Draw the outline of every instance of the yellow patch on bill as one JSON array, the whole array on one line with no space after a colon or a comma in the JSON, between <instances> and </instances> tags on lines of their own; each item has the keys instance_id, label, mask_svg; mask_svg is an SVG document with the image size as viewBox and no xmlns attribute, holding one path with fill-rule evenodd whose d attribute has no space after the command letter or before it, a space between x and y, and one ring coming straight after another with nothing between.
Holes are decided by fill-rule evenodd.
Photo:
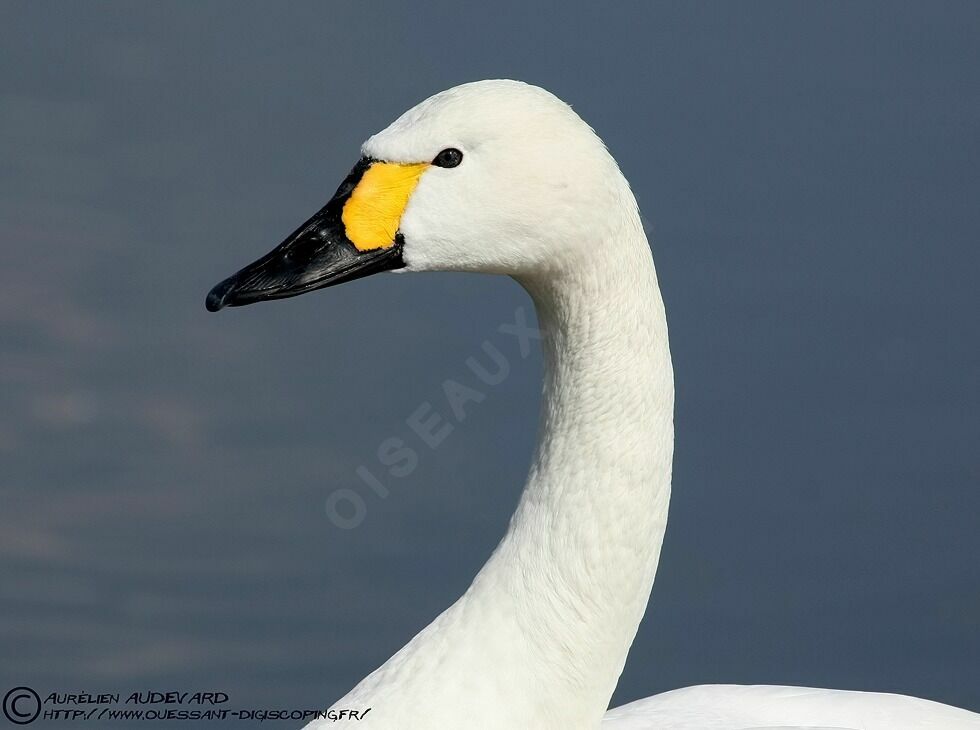
<instances>
[{"instance_id":1,"label":"yellow patch on bill","mask_svg":"<svg viewBox=\"0 0 980 730\"><path fill-rule=\"evenodd\" d=\"M375 162L366 170L343 208L342 217L347 237L359 251L364 251L388 247L394 244L401 218L408 201L428 163L412 164L402 164Z\"/></svg>"}]
</instances>

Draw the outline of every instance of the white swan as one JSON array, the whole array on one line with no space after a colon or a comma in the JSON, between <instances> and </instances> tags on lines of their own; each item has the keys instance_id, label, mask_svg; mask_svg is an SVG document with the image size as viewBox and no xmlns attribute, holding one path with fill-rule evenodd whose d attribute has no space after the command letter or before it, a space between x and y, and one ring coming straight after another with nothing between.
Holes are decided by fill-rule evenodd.
<instances>
[{"instance_id":1,"label":"white swan","mask_svg":"<svg viewBox=\"0 0 980 730\"><path fill-rule=\"evenodd\" d=\"M453 88L421 103L363 145L363 157L326 206L271 253L215 287L208 297L208 309L294 295L384 269L476 271L507 274L518 280L534 299L542 332L546 371L539 441L524 493L505 537L463 596L333 707L368 713L358 720L314 722L311 727L356 727L365 730L592 730L632 730L820 726L869 730L980 728L980 715L919 699L892 695L781 687L703 686L670 692L605 712L650 595L667 520L673 443L673 382L664 309L651 256L631 189L598 137L568 106L544 90L514 81L484 81Z\"/></svg>"}]
</instances>

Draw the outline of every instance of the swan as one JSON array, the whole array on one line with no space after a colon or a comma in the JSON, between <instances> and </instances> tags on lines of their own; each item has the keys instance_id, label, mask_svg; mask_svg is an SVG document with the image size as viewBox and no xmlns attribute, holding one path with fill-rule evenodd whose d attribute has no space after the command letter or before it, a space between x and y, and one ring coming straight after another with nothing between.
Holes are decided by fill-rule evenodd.
<instances>
[{"instance_id":1,"label":"swan","mask_svg":"<svg viewBox=\"0 0 980 730\"><path fill-rule=\"evenodd\" d=\"M672 469L674 390L665 311L652 258L631 188L599 137L568 105L541 88L515 81L491 80L457 86L423 101L362 144L362 157L327 204L270 253L218 284L206 298L209 311L295 295L382 271L467 271L511 275L529 292L539 316L545 371L538 442L526 486L504 537L463 596L333 706L335 720L314 720L309 728L357 727L363 730L633 730L819 727L895 730L900 728L979 729L980 715L925 700L895 695L789 687L697 686L665 693L606 712L650 595L666 526Z\"/></svg>"}]
</instances>

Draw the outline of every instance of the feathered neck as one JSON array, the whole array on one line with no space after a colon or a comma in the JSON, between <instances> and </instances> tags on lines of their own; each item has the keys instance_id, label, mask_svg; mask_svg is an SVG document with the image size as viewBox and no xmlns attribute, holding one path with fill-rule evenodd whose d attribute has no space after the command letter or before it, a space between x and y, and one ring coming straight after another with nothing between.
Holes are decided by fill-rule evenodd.
<instances>
[{"instance_id":1,"label":"feathered neck","mask_svg":"<svg viewBox=\"0 0 980 730\"><path fill-rule=\"evenodd\" d=\"M371 728L482 729L590 730L597 727L621 672L651 590L666 525L673 446L673 384L664 309L650 252L630 194L612 240L595 240L589 265L520 280L535 301L545 354L545 381L538 444L527 484L506 535L463 597L335 706L373 706Z\"/></svg>"}]
</instances>

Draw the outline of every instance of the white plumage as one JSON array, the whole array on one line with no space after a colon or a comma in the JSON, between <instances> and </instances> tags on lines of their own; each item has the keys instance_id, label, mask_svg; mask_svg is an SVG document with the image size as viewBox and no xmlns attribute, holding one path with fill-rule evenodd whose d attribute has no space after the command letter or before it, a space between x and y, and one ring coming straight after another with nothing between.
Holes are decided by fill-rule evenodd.
<instances>
[{"instance_id":1,"label":"white plumage","mask_svg":"<svg viewBox=\"0 0 980 730\"><path fill-rule=\"evenodd\" d=\"M675 690L634 702L609 711L603 719L601 730L747 730L761 728L768 730L938 730L974 730L980 726L980 716L957 708L918 698L891 694L777 686L705 685Z\"/></svg>"},{"instance_id":2,"label":"white plumage","mask_svg":"<svg viewBox=\"0 0 980 730\"><path fill-rule=\"evenodd\" d=\"M525 490L504 538L463 596L333 707L371 711L359 721L312 723L317 728L357 727L361 730L598 730L732 730L761 727L962 730L980 728L979 715L927 701L892 695L782 687L711 686L683 688L605 712L650 595L667 520L673 446L673 383L665 314L651 254L630 187L598 137L566 104L539 88L512 81L485 81L457 87L424 101L364 144L363 153L374 160L415 164L432 160L446 147L462 151L462 163L447 170L433 165L422 174L400 218L405 270L476 271L511 275L529 291L537 309L545 358L545 380L539 440ZM228 287L213 295L216 308L224 303Z\"/></svg>"}]
</instances>

